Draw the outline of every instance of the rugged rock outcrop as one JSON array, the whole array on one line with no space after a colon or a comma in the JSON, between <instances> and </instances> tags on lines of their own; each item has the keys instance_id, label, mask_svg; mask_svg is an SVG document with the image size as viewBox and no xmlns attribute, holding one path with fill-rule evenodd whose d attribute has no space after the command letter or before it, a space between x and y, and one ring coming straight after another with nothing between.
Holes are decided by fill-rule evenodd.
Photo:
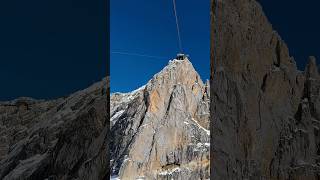
<instances>
[{"instance_id":1,"label":"rugged rock outcrop","mask_svg":"<svg viewBox=\"0 0 320 180\"><path fill-rule=\"evenodd\" d=\"M187 58L183 60L172 60L162 71L157 74L144 86L130 93L115 93L111 95L111 142L110 147L112 176L118 176L121 180L144 179L175 179L179 180L194 179L209 179L209 122L209 90L208 83L204 84L198 74L193 67L190 61Z\"/></svg>"},{"instance_id":2,"label":"rugged rock outcrop","mask_svg":"<svg viewBox=\"0 0 320 180\"><path fill-rule=\"evenodd\" d=\"M212 158L211 175L212 179L319 179L320 169L319 162L320 148L319 144L320 112L319 100L320 90L320 80L315 58L310 57L309 64L304 72L298 71L294 59L290 56L286 44L274 30L264 14L261 5L255 0L212 0L212 42L211 63L212 67L211 86L211 144Z\"/></svg>"},{"instance_id":3,"label":"rugged rock outcrop","mask_svg":"<svg viewBox=\"0 0 320 180\"><path fill-rule=\"evenodd\" d=\"M108 115L109 113L107 102L106 79L84 90L76 92L68 97L50 101L38 100L27 98L22 98L12 101L0 103L0 179L6 180L35 179L48 179L52 180L72 179L99 180L109 178L109 171L107 135L109 127Z\"/></svg>"}]
</instances>

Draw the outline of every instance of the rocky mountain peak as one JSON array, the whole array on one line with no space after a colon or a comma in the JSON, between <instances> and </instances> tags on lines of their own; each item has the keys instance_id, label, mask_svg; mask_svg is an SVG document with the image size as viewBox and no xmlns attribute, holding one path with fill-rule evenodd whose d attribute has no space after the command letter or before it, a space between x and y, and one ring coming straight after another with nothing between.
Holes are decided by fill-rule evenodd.
<instances>
[{"instance_id":1,"label":"rocky mountain peak","mask_svg":"<svg viewBox=\"0 0 320 180\"><path fill-rule=\"evenodd\" d=\"M120 177L120 179L144 178L149 179L169 179L173 178L190 179L200 177L209 177L209 100L208 85L205 85L189 60L186 58L183 60L176 59L172 60L144 86L130 93L117 93L111 95L111 136L116 138L111 140L111 162L112 174Z\"/></svg>"},{"instance_id":2,"label":"rocky mountain peak","mask_svg":"<svg viewBox=\"0 0 320 180\"><path fill-rule=\"evenodd\" d=\"M175 59L169 61L168 65L165 67L151 79L148 83L148 84L152 86L158 84L164 84L171 85L182 84L186 85L190 87L194 85L195 84L203 85L203 83L199 75L194 68L192 64L187 57L183 60L179 60Z\"/></svg>"},{"instance_id":3,"label":"rocky mountain peak","mask_svg":"<svg viewBox=\"0 0 320 180\"><path fill-rule=\"evenodd\" d=\"M191 62L186 58L183 60L179 60L175 59L169 61L168 65L151 79L146 86L146 91L148 96L148 100L150 111L155 113L161 116L165 113L165 105L168 104L171 98L171 94L175 92L177 89L181 88L185 91L190 91L196 99L200 99L204 96L206 89L199 75L194 68ZM194 112L196 109L188 110ZM162 112L158 111L162 109ZM193 106L189 108L194 108Z\"/></svg>"}]
</instances>

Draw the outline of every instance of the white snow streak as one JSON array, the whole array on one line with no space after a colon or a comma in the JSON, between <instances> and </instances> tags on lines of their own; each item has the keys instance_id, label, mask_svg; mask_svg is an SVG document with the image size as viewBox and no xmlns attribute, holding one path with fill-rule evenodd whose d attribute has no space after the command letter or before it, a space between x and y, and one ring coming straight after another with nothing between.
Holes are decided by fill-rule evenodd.
<instances>
[{"instance_id":1,"label":"white snow streak","mask_svg":"<svg viewBox=\"0 0 320 180\"><path fill-rule=\"evenodd\" d=\"M193 117L192 119L199 128L203 130L208 134L206 135L210 135L210 131L201 126Z\"/></svg>"},{"instance_id":2,"label":"white snow streak","mask_svg":"<svg viewBox=\"0 0 320 180\"><path fill-rule=\"evenodd\" d=\"M175 168L161 172L158 174L162 176L171 175L176 172L181 172L181 169L178 167Z\"/></svg>"}]
</instances>

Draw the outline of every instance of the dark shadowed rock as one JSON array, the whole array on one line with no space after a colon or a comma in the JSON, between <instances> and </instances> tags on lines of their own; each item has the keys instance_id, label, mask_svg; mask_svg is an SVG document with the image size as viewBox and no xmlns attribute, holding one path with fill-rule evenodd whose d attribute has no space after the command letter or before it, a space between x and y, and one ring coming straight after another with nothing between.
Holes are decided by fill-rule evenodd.
<instances>
[{"instance_id":1,"label":"dark shadowed rock","mask_svg":"<svg viewBox=\"0 0 320 180\"><path fill-rule=\"evenodd\" d=\"M318 165L319 147L319 77L315 58L311 58L305 72L298 71L294 60L289 54L288 48L279 35L275 32L265 16L259 3L254 0L217 0L212 2L212 50L211 63L212 67L211 82L211 144L211 149L213 154L211 171L213 179L318 179L320 170Z\"/></svg>"}]
</instances>

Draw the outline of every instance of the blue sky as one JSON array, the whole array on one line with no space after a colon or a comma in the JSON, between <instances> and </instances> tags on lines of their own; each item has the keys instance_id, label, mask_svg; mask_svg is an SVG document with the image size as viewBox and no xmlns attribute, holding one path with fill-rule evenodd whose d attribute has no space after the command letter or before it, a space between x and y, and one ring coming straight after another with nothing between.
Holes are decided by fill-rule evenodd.
<instances>
[{"instance_id":1,"label":"blue sky","mask_svg":"<svg viewBox=\"0 0 320 180\"><path fill-rule=\"evenodd\" d=\"M111 0L110 31L110 40L111 51L116 52L125 52L150 55L160 57L154 58L125 55L111 53L110 72L111 80L110 84L111 92L129 92L143 85L165 66L169 60L175 57L179 50L178 45L176 28L172 0L137 0L133 1L129 0L125 1ZM176 0L178 14L181 31L183 49L185 53L190 55L191 61L203 80L209 79L210 69L210 0L192 1L180 0Z\"/></svg>"},{"instance_id":2,"label":"blue sky","mask_svg":"<svg viewBox=\"0 0 320 180\"><path fill-rule=\"evenodd\" d=\"M49 99L68 95L76 91L87 87L94 82L101 80L106 74L107 64L106 60L107 38L107 31L106 0L100 0L91 1L85 0L56 0L52 1L34 0L11 0L9 1L1 1L0 10L0 20L1 24L0 33L0 101L14 99L21 96L27 96L42 99Z\"/></svg>"}]
</instances>

